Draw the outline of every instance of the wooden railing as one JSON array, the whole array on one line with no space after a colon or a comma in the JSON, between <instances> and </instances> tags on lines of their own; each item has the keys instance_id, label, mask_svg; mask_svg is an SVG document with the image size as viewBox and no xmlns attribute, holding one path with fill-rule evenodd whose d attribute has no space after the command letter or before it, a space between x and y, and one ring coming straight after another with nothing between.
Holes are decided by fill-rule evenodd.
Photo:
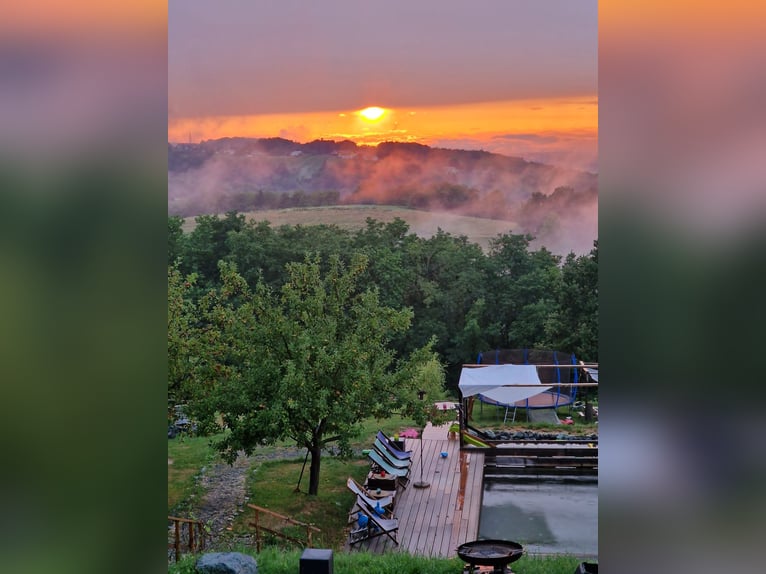
<instances>
[{"instance_id":1,"label":"wooden railing","mask_svg":"<svg viewBox=\"0 0 766 574\"><path fill-rule=\"evenodd\" d=\"M205 545L204 534L204 525L201 521L197 520L168 516L168 520L174 522L174 543L168 544L168 548L173 548L175 552L175 559L176 563L180 559L181 551L181 533L182 525L185 524L188 532L187 548L188 552L193 553L204 549ZM197 535L195 538L195 530Z\"/></svg>"},{"instance_id":2,"label":"wooden railing","mask_svg":"<svg viewBox=\"0 0 766 574\"><path fill-rule=\"evenodd\" d=\"M286 540L305 547L312 547L312 533L321 533L320 529L313 526L314 525L304 523L255 505L249 504L247 506L255 511L254 522L248 523L256 529L256 547L258 552L261 552L262 542L262 531L264 531ZM306 536L306 540L302 540L298 538L288 535L274 528L272 528L273 524L265 525L262 519L266 517L274 519L300 527L305 528ZM263 518L262 514L266 515Z\"/></svg>"}]
</instances>

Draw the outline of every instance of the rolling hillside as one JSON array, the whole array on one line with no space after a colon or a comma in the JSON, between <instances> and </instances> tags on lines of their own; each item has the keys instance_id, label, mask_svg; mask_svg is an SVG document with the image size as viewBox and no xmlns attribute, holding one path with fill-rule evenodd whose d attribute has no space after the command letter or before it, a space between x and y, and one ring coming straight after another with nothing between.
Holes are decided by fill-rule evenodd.
<instances>
[{"instance_id":1,"label":"rolling hillside","mask_svg":"<svg viewBox=\"0 0 766 574\"><path fill-rule=\"evenodd\" d=\"M482 244L499 232L529 233L555 253L587 253L597 237L597 175L483 151L433 148L421 144L383 143L376 146L358 146L352 142L317 141L302 144L279 138L256 139L227 138L194 144L168 144L168 213L188 217L203 213L257 212L259 218L288 223L323 223L325 217L343 222L359 209L364 213L379 205L374 217L385 222L396 205L416 233L432 234L437 226L429 221L440 221L445 230L474 237ZM299 208L294 212L281 213L284 208ZM338 208L325 211L303 208ZM368 215L360 215L362 225Z\"/></svg>"}]
</instances>

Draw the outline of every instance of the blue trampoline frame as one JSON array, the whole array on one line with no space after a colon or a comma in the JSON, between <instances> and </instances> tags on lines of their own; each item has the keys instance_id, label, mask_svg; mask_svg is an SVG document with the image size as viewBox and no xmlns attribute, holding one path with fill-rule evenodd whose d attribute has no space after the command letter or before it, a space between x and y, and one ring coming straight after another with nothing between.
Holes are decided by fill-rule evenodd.
<instances>
[{"instance_id":1,"label":"blue trampoline frame","mask_svg":"<svg viewBox=\"0 0 766 574\"><path fill-rule=\"evenodd\" d=\"M525 408L527 412L531 409L538 409L551 408L556 409L562 406L570 406L575 402L577 394L577 385L579 381L579 369L574 368L573 385L568 393L561 393L562 386L556 386L556 391L546 390L532 397L519 401L525 403L521 405L517 403L512 404L508 404L493 400L481 394L476 395L481 404L491 404L496 406L505 407L505 415L503 421L505 425L509 409L513 408L514 410L512 421L515 421L516 409L520 407ZM530 399L546 394L556 397L549 404L530 404ZM495 349L495 363L483 363L483 353L479 353L477 359L477 364L500 364L499 359L499 355L500 349ZM529 349L522 349L523 354L524 364L529 365ZM578 364L575 354L573 352L570 357L570 364L574 366ZM555 365L559 365L558 356L558 352L553 350L553 361ZM561 370L556 368L556 382L561 384Z\"/></svg>"}]
</instances>

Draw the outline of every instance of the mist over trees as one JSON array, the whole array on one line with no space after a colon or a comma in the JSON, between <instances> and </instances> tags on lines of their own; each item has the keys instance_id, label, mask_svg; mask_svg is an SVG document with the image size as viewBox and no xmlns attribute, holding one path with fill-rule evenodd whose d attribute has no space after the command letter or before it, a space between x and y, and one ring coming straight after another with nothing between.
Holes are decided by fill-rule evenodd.
<instances>
[{"instance_id":1,"label":"mist over trees","mask_svg":"<svg viewBox=\"0 0 766 574\"><path fill-rule=\"evenodd\" d=\"M277 293L289 280L289 264L304 262L309 255L319 274L329 273L335 260L349 267L361 255L368 261L354 279L361 291L372 290L382 306L397 310L408 309L412 316L410 329L393 333L389 343L397 361L424 347L435 337L433 348L446 368L447 387L456 387L461 364L475 362L478 352L493 348L547 348L576 353L579 360L598 361L598 241L588 255L560 257L543 248L531 250L532 235L510 233L496 236L486 252L466 238L441 231L429 239L416 236L401 218L386 224L368 218L366 228L353 232L332 225L272 227L268 222L246 222L244 215L230 212L223 216L199 216L193 232L183 232L181 217L168 218L168 264L174 288L170 298L173 324L181 330L193 322L205 322L197 310L205 296L224 285L219 261L231 266L250 290L260 285ZM189 346L178 333L172 341L174 352L190 354ZM190 319L178 311L182 306L198 314ZM172 362L171 377L181 377L177 362ZM181 390L182 380L170 380L169 384Z\"/></svg>"},{"instance_id":2,"label":"mist over trees","mask_svg":"<svg viewBox=\"0 0 766 574\"><path fill-rule=\"evenodd\" d=\"M224 138L195 144L168 144L168 213L188 217L200 214L316 206L365 204L389 205L469 216L513 221L519 232L534 234L540 243L559 253L573 245L578 254L587 252L597 232L597 174L483 151L435 148L417 143L383 142L375 146L361 146L349 141L318 140L303 144L280 138Z\"/></svg>"}]
</instances>

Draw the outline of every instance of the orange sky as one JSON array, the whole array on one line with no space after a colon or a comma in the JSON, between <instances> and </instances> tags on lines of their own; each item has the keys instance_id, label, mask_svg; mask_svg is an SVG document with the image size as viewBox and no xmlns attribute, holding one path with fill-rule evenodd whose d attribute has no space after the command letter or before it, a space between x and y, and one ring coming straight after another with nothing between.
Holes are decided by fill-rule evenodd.
<instances>
[{"instance_id":1,"label":"orange sky","mask_svg":"<svg viewBox=\"0 0 766 574\"><path fill-rule=\"evenodd\" d=\"M26 2L16 2L11 9L5 10L0 21L0 30L13 32L17 34L22 32L34 35L41 33L56 37L63 36L72 37L79 33L89 37L109 34L119 30L132 33L154 32L167 27L167 5L153 0L133 0L129 2L97 2L93 0L70 0L63 4L60 0L33 0Z\"/></svg>"},{"instance_id":2,"label":"orange sky","mask_svg":"<svg viewBox=\"0 0 766 574\"><path fill-rule=\"evenodd\" d=\"M223 7L203 0L170 0L168 24L168 141L196 142L224 137L281 137L304 143L315 139L350 140L371 146L384 141L403 141L456 149L482 149L537 161L553 161L591 170L596 168L598 115L597 92L597 1L551 0L547 3L486 0L481 11L461 0L433 0L421 3L391 0L383 11L366 4L333 0L301 4L300 10L289 3L246 3ZM358 113L371 105L387 109L381 118L373 122Z\"/></svg>"},{"instance_id":3,"label":"orange sky","mask_svg":"<svg viewBox=\"0 0 766 574\"><path fill-rule=\"evenodd\" d=\"M595 162L598 115L597 97L593 95L569 98L491 102L447 106L388 108L380 119L373 121L367 120L356 110L299 113L169 119L168 140L172 142L196 142L224 137L282 137L302 143L317 139L351 140L361 144L374 145L382 141L407 141L447 147L479 148L509 154L528 150L531 143L535 142L538 148L548 147L562 153L587 156L587 162Z\"/></svg>"},{"instance_id":4,"label":"orange sky","mask_svg":"<svg viewBox=\"0 0 766 574\"><path fill-rule=\"evenodd\" d=\"M167 139L175 142L198 141L230 136L255 137L272 137L276 135L302 142L318 139L349 139L358 143L376 144L382 141L413 141L425 143L444 138L464 137L486 139L499 135L522 133L565 132L579 133L597 131L598 109L596 96L574 98L497 102L431 107L414 107L402 109L387 109L380 119L372 121L366 119L356 110L283 114L170 119Z\"/></svg>"}]
</instances>

